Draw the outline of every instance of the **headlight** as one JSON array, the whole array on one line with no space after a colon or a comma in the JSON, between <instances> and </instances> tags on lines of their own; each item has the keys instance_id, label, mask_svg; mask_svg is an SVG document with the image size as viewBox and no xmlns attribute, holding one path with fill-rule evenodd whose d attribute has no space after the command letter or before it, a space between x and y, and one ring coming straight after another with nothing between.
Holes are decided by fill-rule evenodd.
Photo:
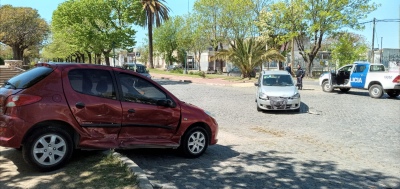
<instances>
[{"instance_id":1,"label":"headlight","mask_svg":"<svg viewBox=\"0 0 400 189\"><path fill-rule=\"evenodd\" d=\"M262 92L259 92L259 97L260 99L269 100L269 98L266 93Z\"/></svg>"},{"instance_id":2,"label":"headlight","mask_svg":"<svg viewBox=\"0 0 400 189\"><path fill-rule=\"evenodd\" d=\"M295 94L291 97L289 98L292 99L296 99L300 98L300 95L301 94L297 93Z\"/></svg>"}]
</instances>

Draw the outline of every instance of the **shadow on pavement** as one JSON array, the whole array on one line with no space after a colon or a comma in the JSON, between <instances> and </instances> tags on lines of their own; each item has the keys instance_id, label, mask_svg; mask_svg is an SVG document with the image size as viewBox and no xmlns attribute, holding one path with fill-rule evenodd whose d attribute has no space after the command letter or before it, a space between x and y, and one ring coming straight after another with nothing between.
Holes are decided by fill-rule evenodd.
<instances>
[{"instance_id":1,"label":"shadow on pavement","mask_svg":"<svg viewBox=\"0 0 400 189\"><path fill-rule=\"evenodd\" d=\"M331 93L336 93L338 95L347 95L364 96L368 97L370 96L368 90L363 91L359 90L361 91L353 91L351 90L347 92L336 91L336 90ZM385 99L400 100L400 96L398 96L394 98L393 98L389 96L385 93L380 99Z\"/></svg>"},{"instance_id":2,"label":"shadow on pavement","mask_svg":"<svg viewBox=\"0 0 400 189\"><path fill-rule=\"evenodd\" d=\"M283 114L287 115L288 114L294 114L305 113L309 113L309 106L303 102L301 102L301 104L300 111L292 110L265 110L261 111L264 113L271 114L277 114L275 115Z\"/></svg>"},{"instance_id":3,"label":"shadow on pavement","mask_svg":"<svg viewBox=\"0 0 400 189\"><path fill-rule=\"evenodd\" d=\"M151 182L161 188L167 185L172 188L241 188L245 189L250 188L338 188L355 189L400 188L400 183L399 178L387 176L383 173L371 170L353 171L338 168L337 162L327 161L311 161L295 159L291 158L291 153L285 153L277 151L260 151L251 154L247 153L240 153L233 150L229 146L215 145L210 147L204 155L196 159L186 159L176 155L176 151L172 150L160 150L156 149L148 150L133 150L120 152L135 161L144 171ZM263 170L256 169L258 166L262 166Z\"/></svg>"},{"instance_id":4,"label":"shadow on pavement","mask_svg":"<svg viewBox=\"0 0 400 189\"><path fill-rule=\"evenodd\" d=\"M16 188L43 189L48 188L57 189L86 187L94 187L99 183L99 180L103 180L104 173L94 171L92 170L97 170L102 168L100 167L96 169L88 167L99 162L104 155L104 150L89 151L79 150L75 151L69 162L63 167L57 170L49 172L41 172L35 169L24 162L21 151L10 148L2 148L0 151L0 189ZM82 179L85 179L88 183L82 184ZM137 188L133 183L131 187L125 187L128 188Z\"/></svg>"}]
</instances>

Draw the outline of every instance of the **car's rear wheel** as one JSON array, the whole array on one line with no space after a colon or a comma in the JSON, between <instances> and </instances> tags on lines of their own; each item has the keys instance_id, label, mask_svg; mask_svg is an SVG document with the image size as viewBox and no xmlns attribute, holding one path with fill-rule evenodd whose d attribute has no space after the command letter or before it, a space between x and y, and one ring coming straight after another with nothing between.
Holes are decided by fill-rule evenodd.
<instances>
[{"instance_id":1,"label":"car's rear wheel","mask_svg":"<svg viewBox=\"0 0 400 189\"><path fill-rule=\"evenodd\" d=\"M328 81L324 81L322 84L322 90L325 92L332 92L333 91L333 87L330 85Z\"/></svg>"},{"instance_id":2,"label":"car's rear wheel","mask_svg":"<svg viewBox=\"0 0 400 189\"><path fill-rule=\"evenodd\" d=\"M380 98L382 97L384 93L383 94L383 89L381 85L377 84L372 85L369 89L369 95L373 98Z\"/></svg>"},{"instance_id":3,"label":"car's rear wheel","mask_svg":"<svg viewBox=\"0 0 400 189\"><path fill-rule=\"evenodd\" d=\"M191 128L187 131L183 137L182 142L180 147L182 151L185 156L191 158L195 158L201 156L206 150L208 146L209 142L208 134L204 128L197 126L192 128Z\"/></svg>"},{"instance_id":4,"label":"car's rear wheel","mask_svg":"<svg viewBox=\"0 0 400 189\"><path fill-rule=\"evenodd\" d=\"M42 171L51 171L57 169L65 164L70 158L72 154L73 149L73 145L72 140L70 134L64 130L60 128L52 127L48 127L35 131L24 143L23 149L22 151L24 159L27 163Z\"/></svg>"},{"instance_id":5,"label":"car's rear wheel","mask_svg":"<svg viewBox=\"0 0 400 189\"><path fill-rule=\"evenodd\" d=\"M390 96L388 97L395 98L400 95L400 90L387 90L386 93Z\"/></svg>"}]
</instances>

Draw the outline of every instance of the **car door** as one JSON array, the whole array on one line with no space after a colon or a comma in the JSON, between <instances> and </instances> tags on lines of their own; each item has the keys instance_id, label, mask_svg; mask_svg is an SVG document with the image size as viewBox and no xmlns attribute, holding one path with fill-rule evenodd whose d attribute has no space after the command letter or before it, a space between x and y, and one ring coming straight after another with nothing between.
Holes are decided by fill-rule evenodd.
<instances>
[{"instance_id":1,"label":"car door","mask_svg":"<svg viewBox=\"0 0 400 189\"><path fill-rule=\"evenodd\" d=\"M118 146L117 138L121 127L121 118L122 110L120 101L117 99L115 91L116 91L115 82L113 81L112 72L106 69L102 69L66 68L63 72L63 82L65 95L70 109L76 120L79 124L84 134L81 135L81 141L80 145L84 146L106 148L114 148Z\"/></svg>"},{"instance_id":2,"label":"car door","mask_svg":"<svg viewBox=\"0 0 400 189\"><path fill-rule=\"evenodd\" d=\"M356 65L355 65L351 74L350 79L350 84L352 88L364 88L367 72L368 71L367 66L366 64L358 64Z\"/></svg>"},{"instance_id":3,"label":"car door","mask_svg":"<svg viewBox=\"0 0 400 189\"><path fill-rule=\"evenodd\" d=\"M139 145L150 145L165 144L170 142L172 137L175 133L180 122L180 106L170 98L165 91L147 79L145 79L136 75L122 72L116 75L118 81L118 85L121 96L122 112L122 127L119 135L119 139L121 142L121 147L126 148ZM157 105L157 100L170 100L174 106L163 106Z\"/></svg>"}]
</instances>

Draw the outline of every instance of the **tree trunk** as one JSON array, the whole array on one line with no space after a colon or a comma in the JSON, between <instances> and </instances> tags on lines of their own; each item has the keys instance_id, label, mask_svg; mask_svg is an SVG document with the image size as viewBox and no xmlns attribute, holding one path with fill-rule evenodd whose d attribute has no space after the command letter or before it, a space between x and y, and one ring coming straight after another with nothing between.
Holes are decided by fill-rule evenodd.
<instances>
[{"instance_id":1,"label":"tree trunk","mask_svg":"<svg viewBox=\"0 0 400 189\"><path fill-rule=\"evenodd\" d=\"M149 60L150 68L153 69L154 69L153 58L153 41L152 36L153 38L152 33L152 21L153 19L152 14L148 14L148 28L149 44Z\"/></svg>"},{"instance_id":2,"label":"tree trunk","mask_svg":"<svg viewBox=\"0 0 400 189\"><path fill-rule=\"evenodd\" d=\"M103 51L103 54L105 58L105 62L107 66L110 66L110 54L111 50L106 50L108 51ZM113 57L113 63L114 65L113 66L115 67L115 57Z\"/></svg>"},{"instance_id":3,"label":"tree trunk","mask_svg":"<svg viewBox=\"0 0 400 189\"><path fill-rule=\"evenodd\" d=\"M24 49L21 49L18 45L14 45L13 47L12 45L13 56L13 60L23 60L23 53Z\"/></svg>"},{"instance_id":4,"label":"tree trunk","mask_svg":"<svg viewBox=\"0 0 400 189\"><path fill-rule=\"evenodd\" d=\"M92 54L88 51L86 51L89 61L89 64L92 64Z\"/></svg>"},{"instance_id":5,"label":"tree trunk","mask_svg":"<svg viewBox=\"0 0 400 189\"><path fill-rule=\"evenodd\" d=\"M198 61L198 70L201 71L200 58L201 60L201 51L196 52L195 50L195 57L197 57L196 60L197 63Z\"/></svg>"},{"instance_id":6,"label":"tree trunk","mask_svg":"<svg viewBox=\"0 0 400 189\"><path fill-rule=\"evenodd\" d=\"M99 64L97 65L101 64L101 53L95 53L95 64Z\"/></svg>"}]
</instances>

